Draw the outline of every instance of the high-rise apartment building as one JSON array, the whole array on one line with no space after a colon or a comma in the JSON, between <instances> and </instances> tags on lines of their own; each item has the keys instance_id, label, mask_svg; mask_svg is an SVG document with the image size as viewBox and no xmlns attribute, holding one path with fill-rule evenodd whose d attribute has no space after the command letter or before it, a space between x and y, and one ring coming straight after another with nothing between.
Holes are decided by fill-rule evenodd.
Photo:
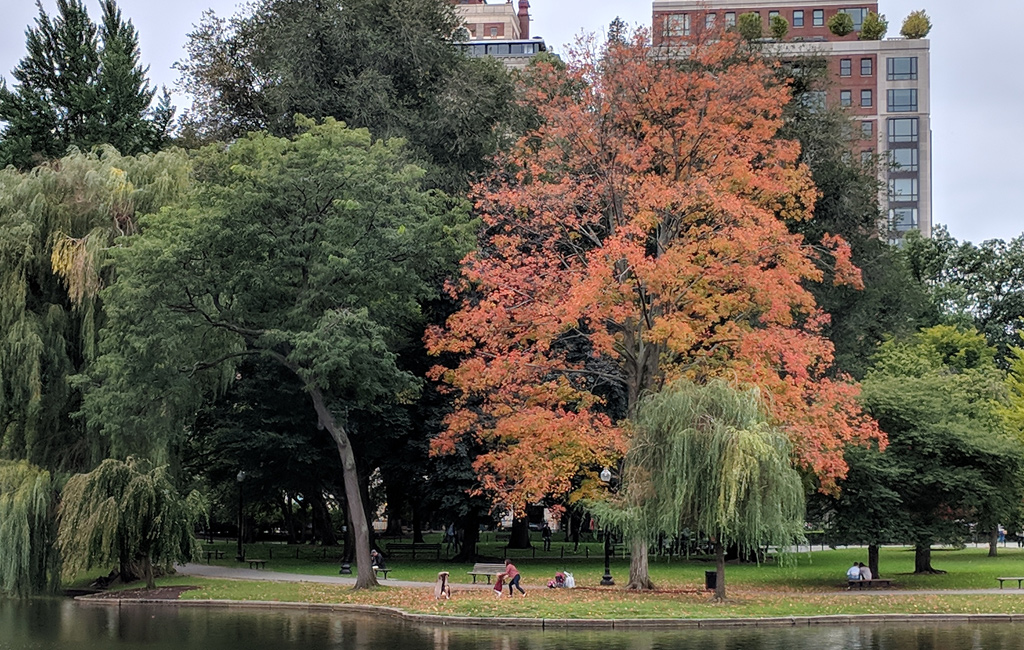
<instances>
[{"instance_id":1,"label":"high-rise apartment building","mask_svg":"<svg viewBox=\"0 0 1024 650\"><path fill-rule=\"evenodd\" d=\"M545 44L542 39L530 36L529 0L519 0L516 6L511 0L490 4L483 0L452 0L457 14L463 19L467 37L461 45L470 56L492 56L500 60L509 68L521 68L526 66L532 56L546 50Z\"/></svg>"},{"instance_id":2,"label":"high-rise apartment building","mask_svg":"<svg viewBox=\"0 0 1024 650\"><path fill-rule=\"evenodd\" d=\"M860 26L869 12L878 12L878 2L853 3L816 0L787 0L783 3L760 0L653 0L652 36L656 46L684 45L707 31L735 26L740 14L759 13L767 35L771 17L779 15L790 24L785 38L766 41L766 47L783 58L811 55L827 56L832 83L823 99L848 111L854 127L854 153L867 161L880 152L883 190L880 199L891 239L897 243L907 231L918 230L925 236L930 236L932 225L931 138L929 75L929 40L923 39L887 38L883 40L859 40ZM828 20L839 12L850 14L855 30L846 36L837 36L828 29Z\"/></svg>"}]
</instances>

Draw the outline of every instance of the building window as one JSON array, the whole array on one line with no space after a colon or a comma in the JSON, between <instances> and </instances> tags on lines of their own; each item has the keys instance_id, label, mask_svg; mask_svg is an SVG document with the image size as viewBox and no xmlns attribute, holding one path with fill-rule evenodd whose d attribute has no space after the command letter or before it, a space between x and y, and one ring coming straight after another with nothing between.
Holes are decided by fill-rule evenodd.
<instances>
[{"instance_id":1,"label":"building window","mask_svg":"<svg viewBox=\"0 0 1024 650\"><path fill-rule=\"evenodd\" d=\"M873 150L869 149L867 150L862 150L860 156L861 164L865 166L872 165L874 158L874 154Z\"/></svg>"},{"instance_id":2,"label":"building window","mask_svg":"<svg viewBox=\"0 0 1024 650\"><path fill-rule=\"evenodd\" d=\"M890 89L888 92L888 112L916 112L918 109L918 96L917 89Z\"/></svg>"},{"instance_id":3,"label":"building window","mask_svg":"<svg viewBox=\"0 0 1024 650\"><path fill-rule=\"evenodd\" d=\"M889 180L889 202L904 201L902 202L919 200L918 187L918 178L893 178Z\"/></svg>"},{"instance_id":4,"label":"building window","mask_svg":"<svg viewBox=\"0 0 1024 650\"><path fill-rule=\"evenodd\" d=\"M496 37L498 34L498 28L496 27L490 27L489 30L489 35L492 37Z\"/></svg>"},{"instance_id":5,"label":"building window","mask_svg":"<svg viewBox=\"0 0 1024 650\"><path fill-rule=\"evenodd\" d=\"M889 152L890 163L893 172L917 172L919 169L919 154L917 148L900 148L898 149L891 149Z\"/></svg>"},{"instance_id":6,"label":"building window","mask_svg":"<svg viewBox=\"0 0 1024 650\"><path fill-rule=\"evenodd\" d=\"M725 25L727 28L736 26L736 12L725 12Z\"/></svg>"},{"instance_id":7,"label":"building window","mask_svg":"<svg viewBox=\"0 0 1024 650\"><path fill-rule=\"evenodd\" d=\"M919 138L919 122L918 118L892 118L888 120L888 140L890 143L911 142L918 142Z\"/></svg>"},{"instance_id":8,"label":"building window","mask_svg":"<svg viewBox=\"0 0 1024 650\"><path fill-rule=\"evenodd\" d=\"M840 59L840 77L848 77L852 76L852 59Z\"/></svg>"},{"instance_id":9,"label":"building window","mask_svg":"<svg viewBox=\"0 0 1024 650\"><path fill-rule=\"evenodd\" d=\"M873 91L869 89L862 89L860 93L860 107L873 107Z\"/></svg>"},{"instance_id":10,"label":"building window","mask_svg":"<svg viewBox=\"0 0 1024 650\"><path fill-rule=\"evenodd\" d=\"M800 94L800 102L812 113L817 113L823 111L826 107L826 101L827 93L824 91L811 91Z\"/></svg>"},{"instance_id":11,"label":"building window","mask_svg":"<svg viewBox=\"0 0 1024 650\"><path fill-rule=\"evenodd\" d=\"M793 27L804 27L804 10L794 10L793 15L793 22L792 20Z\"/></svg>"},{"instance_id":12,"label":"building window","mask_svg":"<svg viewBox=\"0 0 1024 650\"><path fill-rule=\"evenodd\" d=\"M918 208L894 208L889 210L889 215L890 229L898 231L905 231L918 228Z\"/></svg>"},{"instance_id":13,"label":"building window","mask_svg":"<svg viewBox=\"0 0 1024 650\"><path fill-rule=\"evenodd\" d=\"M852 106L852 90L840 90L840 105L844 107Z\"/></svg>"},{"instance_id":14,"label":"building window","mask_svg":"<svg viewBox=\"0 0 1024 650\"><path fill-rule=\"evenodd\" d=\"M872 138L873 134L873 122L869 121L861 121L861 133L863 139L868 139Z\"/></svg>"},{"instance_id":15,"label":"building window","mask_svg":"<svg viewBox=\"0 0 1024 650\"><path fill-rule=\"evenodd\" d=\"M781 15L780 14L780 12L776 10L771 10L773 11L769 11L768 17L770 22L773 17Z\"/></svg>"},{"instance_id":16,"label":"building window","mask_svg":"<svg viewBox=\"0 0 1024 650\"><path fill-rule=\"evenodd\" d=\"M862 58L860 64L861 70L860 72L861 76L873 76L873 60L870 58Z\"/></svg>"},{"instance_id":17,"label":"building window","mask_svg":"<svg viewBox=\"0 0 1024 650\"><path fill-rule=\"evenodd\" d=\"M709 13L705 15L705 30L712 30L714 27L716 22L717 16L715 13Z\"/></svg>"},{"instance_id":18,"label":"building window","mask_svg":"<svg viewBox=\"0 0 1024 650\"><path fill-rule=\"evenodd\" d=\"M860 31L864 20L868 12L867 8L848 8L846 9L840 9L838 13L844 13L848 14L852 17L855 31Z\"/></svg>"},{"instance_id":19,"label":"building window","mask_svg":"<svg viewBox=\"0 0 1024 650\"><path fill-rule=\"evenodd\" d=\"M824 25L824 9L815 9L812 14L813 26L819 27Z\"/></svg>"},{"instance_id":20,"label":"building window","mask_svg":"<svg viewBox=\"0 0 1024 650\"><path fill-rule=\"evenodd\" d=\"M665 16L664 29L664 35L668 37L690 36L690 14L670 14Z\"/></svg>"},{"instance_id":21,"label":"building window","mask_svg":"<svg viewBox=\"0 0 1024 650\"><path fill-rule=\"evenodd\" d=\"M887 80L891 81L906 80L918 80L918 57L891 57L887 59Z\"/></svg>"}]
</instances>

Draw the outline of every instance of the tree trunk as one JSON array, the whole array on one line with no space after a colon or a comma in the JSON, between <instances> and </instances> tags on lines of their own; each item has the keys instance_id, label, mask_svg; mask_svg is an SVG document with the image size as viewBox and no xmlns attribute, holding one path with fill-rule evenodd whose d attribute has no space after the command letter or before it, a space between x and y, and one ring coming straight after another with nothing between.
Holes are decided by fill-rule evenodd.
<instances>
[{"instance_id":1,"label":"tree trunk","mask_svg":"<svg viewBox=\"0 0 1024 650\"><path fill-rule=\"evenodd\" d=\"M723 601L726 599L725 578L725 548L720 539L717 539L714 544L716 559L716 584L714 596L714 601Z\"/></svg>"},{"instance_id":2,"label":"tree trunk","mask_svg":"<svg viewBox=\"0 0 1024 650\"><path fill-rule=\"evenodd\" d=\"M154 571L152 562L150 557L146 556L142 561L142 567L144 575L146 581L147 589L156 589Z\"/></svg>"},{"instance_id":3,"label":"tree trunk","mask_svg":"<svg viewBox=\"0 0 1024 650\"><path fill-rule=\"evenodd\" d=\"M649 576L648 550L647 543L640 539L634 539L631 543L632 549L629 574L629 580L626 588L630 590L652 590L655 588Z\"/></svg>"},{"instance_id":4,"label":"tree trunk","mask_svg":"<svg viewBox=\"0 0 1024 650\"><path fill-rule=\"evenodd\" d=\"M292 498L290 494L286 494L281 504L284 523L288 538L288 544L296 544L298 541L296 530L295 519L292 510Z\"/></svg>"},{"instance_id":5,"label":"tree trunk","mask_svg":"<svg viewBox=\"0 0 1024 650\"><path fill-rule=\"evenodd\" d=\"M933 569L930 562L931 558L931 552L930 543L919 543L915 548L915 574L926 573L935 574L944 572Z\"/></svg>"},{"instance_id":6,"label":"tree trunk","mask_svg":"<svg viewBox=\"0 0 1024 650\"><path fill-rule=\"evenodd\" d=\"M509 540L508 548L523 549L527 549L532 547L529 535L529 522L527 517L517 517L514 518Z\"/></svg>"},{"instance_id":7,"label":"tree trunk","mask_svg":"<svg viewBox=\"0 0 1024 650\"><path fill-rule=\"evenodd\" d=\"M869 568L873 578L880 578L879 567L878 569L879 561L879 544L868 544L868 550Z\"/></svg>"},{"instance_id":8,"label":"tree trunk","mask_svg":"<svg viewBox=\"0 0 1024 650\"><path fill-rule=\"evenodd\" d=\"M997 557L998 544L998 540L999 536L998 528L994 528L989 534L989 546L988 557Z\"/></svg>"},{"instance_id":9,"label":"tree trunk","mask_svg":"<svg viewBox=\"0 0 1024 650\"><path fill-rule=\"evenodd\" d=\"M413 543L424 543L422 528L422 522L420 514L420 508L417 500L414 500L412 504L413 532Z\"/></svg>"},{"instance_id":10,"label":"tree trunk","mask_svg":"<svg viewBox=\"0 0 1024 650\"><path fill-rule=\"evenodd\" d=\"M349 521L354 535L357 568L356 589L375 587L379 584L371 567L369 530L360 491L355 459L350 440L343 426L339 425L328 408L321 390L314 385L307 384L306 388L311 397L321 425L328 431L336 443L343 470L343 480L348 506Z\"/></svg>"},{"instance_id":11,"label":"tree trunk","mask_svg":"<svg viewBox=\"0 0 1024 650\"><path fill-rule=\"evenodd\" d=\"M323 546L337 546L338 542L332 519L325 499L322 493L317 492L312 494L310 499L316 527L319 532L320 541Z\"/></svg>"},{"instance_id":12,"label":"tree trunk","mask_svg":"<svg viewBox=\"0 0 1024 650\"><path fill-rule=\"evenodd\" d=\"M461 527L456 528L455 532L458 537L461 533L460 550L453 559L452 562L475 562L477 558L476 549L479 538L479 515L475 508L470 507L469 511L464 517L461 523Z\"/></svg>"}]
</instances>

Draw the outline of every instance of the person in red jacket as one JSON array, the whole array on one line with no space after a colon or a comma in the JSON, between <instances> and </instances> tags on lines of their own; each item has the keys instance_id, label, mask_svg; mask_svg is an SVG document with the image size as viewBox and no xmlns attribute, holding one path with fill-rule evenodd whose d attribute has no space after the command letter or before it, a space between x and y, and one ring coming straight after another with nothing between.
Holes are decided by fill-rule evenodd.
<instances>
[{"instance_id":1,"label":"person in red jacket","mask_svg":"<svg viewBox=\"0 0 1024 650\"><path fill-rule=\"evenodd\" d=\"M516 568L512 563L510 559L505 559L505 572L508 582L510 598L513 596L513 588L518 589L521 594L525 595L525 592L520 585L520 574Z\"/></svg>"}]
</instances>

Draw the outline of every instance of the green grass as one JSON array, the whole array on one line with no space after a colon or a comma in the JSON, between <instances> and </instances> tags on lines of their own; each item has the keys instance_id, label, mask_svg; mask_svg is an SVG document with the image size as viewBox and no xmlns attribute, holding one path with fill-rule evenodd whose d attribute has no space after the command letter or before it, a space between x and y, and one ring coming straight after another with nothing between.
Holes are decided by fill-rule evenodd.
<instances>
[{"instance_id":1,"label":"green grass","mask_svg":"<svg viewBox=\"0 0 1024 650\"><path fill-rule=\"evenodd\" d=\"M392 558L393 579L431 582L440 570L450 571L456 583L453 601L436 603L429 588L381 588L357 591L346 586L209 579L176 575L158 580L159 586L188 585L200 587L182 594L182 599L253 600L310 603L348 603L397 607L410 612L464 616L554 618L698 618L905 613L1024 613L1024 590L1009 588L998 594L926 594L920 590L996 588L996 576L1024 575L1024 549L1000 548L998 558L987 558L987 549L933 551L933 566L949 573L944 575L912 576L914 555L912 549L886 548L881 551L881 574L895 581L899 594L845 591L845 571L853 560L866 561L865 549L843 549L793 555L785 565L729 564L726 571L729 602L713 603L702 589L705 571L713 569L712 562L651 559L651 575L660 591L638 594L622 589L628 575L628 561L617 557L611 569L620 586L608 588L597 587L603 571L603 557L599 553L561 558L516 559L529 597L496 600L489 590L460 589L457 583L469 580L465 573L471 566L442 561ZM337 575L337 560L302 556L295 560L294 547L289 557L277 549L267 569L315 575ZM572 570L581 589L551 590L543 587L555 571ZM247 556L269 558L269 548L247 545ZM214 564L238 566L232 557Z\"/></svg>"}]
</instances>

